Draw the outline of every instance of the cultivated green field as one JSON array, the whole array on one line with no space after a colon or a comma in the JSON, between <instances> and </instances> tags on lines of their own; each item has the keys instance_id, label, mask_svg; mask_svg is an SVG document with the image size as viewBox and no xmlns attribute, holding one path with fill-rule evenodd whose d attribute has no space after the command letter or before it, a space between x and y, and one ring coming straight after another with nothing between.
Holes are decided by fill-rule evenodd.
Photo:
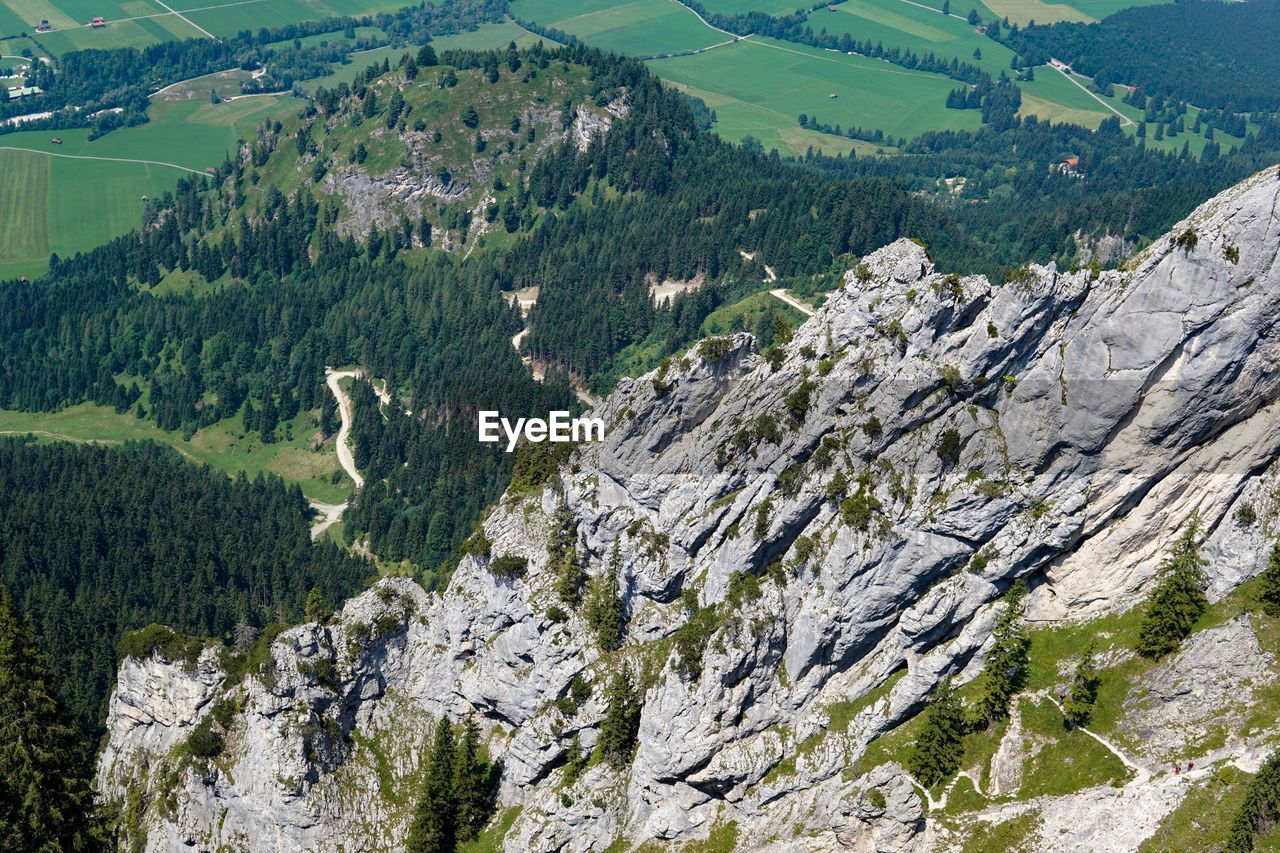
<instances>
[{"instance_id":1,"label":"cultivated green field","mask_svg":"<svg viewBox=\"0 0 1280 853\"><path fill-rule=\"evenodd\" d=\"M482 50L503 47L514 41L518 48L530 47L540 41L547 43L547 40L533 34L511 21L505 21L499 24L488 23L479 25L475 31L434 38L431 43L436 52L447 50Z\"/></svg>"},{"instance_id":2,"label":"cultivated green field","mask_svg":"<svg viewBox=\"0 0 1280 853\"><path fill-rule=\"evenodd\" d=\"M928 53L978 66L994 76L1009 69L1014 52L981 34L961 17L941 14L940 8L936 11L899 0L847 0L832 11L820 10L812 13L809 20L815 31L824 26L831 33L848 32L860 42L867 40L910 50L921 55ZM965 9L959 14L968 14L963 0L957 0L953 10ZM979 60L972 55L979 49L982 55Z\"/></svg>"},{"instance_id":3,"label":"cultivated green field","mask_svg":"<svg viewBox=\"0 0 1280 853\"><path fill-rule=\"evenodd\" d=\"M1126 8L1166 3L1170 0L1072 0L1068 3L1052 2L1045 0L986 0L986 5L999 16L1008 17L1010 22L1025 25L1032 21L1042 24L1069 21L1089 23L1106 17ZM964 6L962 1L956 6Z\"/></svg>"},{"instance_id":4,"label":"cultivated green field","mask_svg":"<svg viewBox=\"0 0 1280 853\"><path fill-rule=\"evenodd\" d=\"M662 77L702 92L715 93L734 100L715 107L720 123L716 130L733 141L749 134L766 142L786 129L797 128L798 113L816 116L824 123L882 129L889 135L912 137L927 130L976 129L981 122L977 111L945 109L945 98L957 84L942 76L900 68L886 62L757 37L700 54L653 61L649 66Z\"/></svg>"},{"instance_id":5,"label":"cultivated green field","mask_svg":"<svg viewBox=\"0 0 1280 853\"><path fill-rule=\"evenodd\" d=\"M800 9L807 9L810 4L799 4L794 0L704 0L703 5L710 11L729 16L742 13L757 11L780 17L788 15Z\"/></svg>"},{"instance_id":6,"label":"cultivated green field","mask_svg":"<svg viewBox=\"0 0 1280 853\"><path fill-rule=\"evenodd\" d=\"M2 0L24 23L22 32L31 33L34 40L52 55L87 48L102 48L137 47L168 40L206 37L196 27L165 9L153 0ZM47 19L54 29L50 33L34 34L34 25L42 19ZM87 24L95 16L101 16L109 22L106 27L92 28Z\"/></svg>"},{"instance_id":7,"label":"cultivated green field","mask_svg":"<svg viewBox=\"0 0 1280 853\"><path fill-rule=\"evenodd\" d=\"M608 0L516 0L510 8L516 17L571 33L590 45L635 56L654 56L675 52L701 49L724 41L730 37L703 24L694 13L674 0L633 0L623 3L613 3Z\"/></svg>"},{"instance_id":8,"label":"cultivated green field","mask_svg":"<svg viewBox=\"0 0 1280 853\"><path fill-rule=\"evenodd\" d=\"M115 444L131 440L152 440L171 446L191 461L208 464L231 473L243 472L251 477L268 472L300 485L307 498L327 503L337 503L347 500L353 485L340 471L333 440L326 442L318 451L311 449L316 431L313 421L316 413L304 413L279 428L280 441L264 445L257 435L241 436L238 422L233 418L200 430L188 442L177 432L166 432L150 421L137 419L132 413L117 414L112 408L82 404L54 413L35 413L0 410L0 435L32 433L42 438L87 443ZM283 438L290 433L294 436L292 442ZM335 472L339 472L338 483L333 482Z\"/></svg>"},{"instance_id":9,"label":"cultivated green field","mask_svg":"<svg viewBox=\"0 0 1280 853\"><path fill-rule=\"evenodd\" d=\"M52 55L88 48L136 47L178 39L232 36L238 32L345 15L356 17L395 10L407 5L407 0L182 0L162 6L155 0L0 0L0 37L30 34L35 42ZM50 21L53 31L36 35L33 28L41 19ZM91 28L87 23L99 15L109 23L103 28ZM31 45L33 41L14 41L13 45Z\"/></svg>"},{"instance_id":10,"label":"cultivated green field","mask_svg":"<svg viewBox=\"0 0 1280 853\"><path fill-rule=\"evenodd\" d=\"M219 164L240 138L249 138L260 121L297 110L297 102L286 96L247 97L213 106L205 93L202 97L154 104L149 124L122 129L90 143L87 130L27 131L0 136L0 198L4 218L0 222L0 278L38 274L45 269L50 251L66 256L95 247L139 225L144 197L168 191L181 175ZM63 140L59 146L51 142L55 136Z\"/></svg>"}]
</instances>

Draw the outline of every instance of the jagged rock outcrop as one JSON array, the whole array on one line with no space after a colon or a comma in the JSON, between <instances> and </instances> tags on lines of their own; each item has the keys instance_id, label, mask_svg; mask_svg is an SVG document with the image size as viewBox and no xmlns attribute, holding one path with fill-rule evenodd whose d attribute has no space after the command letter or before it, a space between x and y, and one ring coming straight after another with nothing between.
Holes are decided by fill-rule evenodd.
<instances>
[{"instance_id":1,"label":"jagged rock outcrop","mask_svg":"<svg viewBox=\"0 0 1280 853\"><path fill-rule=\"evenodd\" d=\"M387 581L348 604L331 625L291 628L270 645L268 678L251 673L233 688L182 674L156 661L126 661L114 701L98 782L110 799L141 786L153 804L141 819L156 850L179 838L201 849L386 849L402 836L418 747L433 715L479 715L503 769L500 808L522 807L506 837L507 850L600 850L617 838L688 840L734 822L743 849L926 849L908 780L893 769L854 770L869 741L914 714L940 677L976 675L990 634L993 601L1018 577L1030 583L1030 616L1042 620L1081 619L1128 608L1139 600L1169 542L1196 512L1205 526L1212 592L1218 597L1260 570L1276 512L1267 485L1280 444L1274 413L1280 394L1279 184L1272 169L1220 195L1121 269L1097 274L1031 266L1003 284L936 273L924 249L904 239L866 257L788 344L762 355L748 334L705 342L654 375L624 381L596 412L610 427L604 442L582 446L544 489L506 497L483 522L490 556L464 556L444 594L427 595L409 581ZM1153 820L1126 820L1126 843L1137 843L1180 798L1162 789L1096 790L1036 805L1048 836L1063 849L1127 849L1089 843L1109 829L1105 817L1158 800ZM615 548L629 627L622 651L602 653L581 611L556 594L566 555L548 549L554 519L572 519L572 556L589 576L603 575ZM625 773L595 763L571 786L560 770L573 737L590 749L605 711L604 684L624 664L633 669L645 693L636 755ZM236 710L221 756L178 761L148 679L171 695L200 697L184 705L188 725L231 696ZM527 558L523 576L497 578L488 568L502 554ZM590 698L569 700L574 678L593 686ZM1243 500L1255 511L1250 526L1236 519Z\"/></svg>"}]
</instances>

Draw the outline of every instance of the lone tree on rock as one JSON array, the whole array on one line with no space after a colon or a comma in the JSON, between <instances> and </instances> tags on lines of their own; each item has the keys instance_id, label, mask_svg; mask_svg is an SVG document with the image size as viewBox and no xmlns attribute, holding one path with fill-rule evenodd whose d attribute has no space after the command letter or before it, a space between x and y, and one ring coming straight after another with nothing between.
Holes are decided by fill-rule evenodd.
<instances>
[{"instance_id":1,"label":"lone tree on rock","mask_svg":"<svg viewBox=\"0 0 1280 853\"><path fill-rule=\"evenodd\" d=\"M968 729L965 713L948 678L940 683L929 698L923 715L921 732L912 746L907 759L907 768L925 788L930 788L954 774L959 768L963 755L963 738Z\"/></svg>"},{"instance_id":2,"label":"lone tree on rock","mask_svg":"<svg viewBox=\"0 0 1280 853\"><path fill-rule=\"evenodd\" d=\"M1063 700L1062 709L1065 720L1070 726L1077 727L1086 725L1091 717L1099 686L1099 679L1094 660L1094 650L1091 643L1076 666L1071 686Z\"/></svg>"},{"instance_id":3,"label":"lone tree on rock","mask_svg":"<svg viewBox=\"0 0 1280 853\"><path fill-rule=\"evenodd\" d=\"M1189 635L1195 622L1205 611L1208 603L1204 591L1207 581L1204 571L1205 561L1200 555L1197 540L1199 532L1199 518L1194 517L1171 549L1160 568L1160 580L1151 594L1139 633L1137 651L1144 657L1159 658L1177 649L1183 639Z\"/></svg>"},{"instance_id":4,"label":"lone tree on rock","mask_svg":"<svg viewBox=\"0 0 1280 853\"><path fill-rule=\"evenodd\" d=\"M1266 613L1272 616L1280 616L1280 542L1273 547L1270 555L1268 566L1261 575L1259 597Z\"/></svg>"},{"instance_id":5,"label":"lone tree on rock","mask_svg":"<svg viewBox=\"0 0 1280 853\"><path fill-rule=\"evenodd\" d=\"M614 769L621 770L631 763L638 734L643 703L637 693L629 665L623 665L621 669L613 675L606 693L607 709L599 731L599 743L602 754Z\"/></svg>"},{"instance_id":6,"label":"lone tree on rock","mask_svg":"<svg viewBox=\"0 0 1280 853\"><path fill-rule=\"evenodd\" d=\"M1007 716L1012 698L1025 684L1030 643L1023 622L1023 601L1027 592L1025 583L1019 578L1005 593L993 632L993 644L981 676L978 704L979 723L988 727Z\"/></svg>"}]
</instances>

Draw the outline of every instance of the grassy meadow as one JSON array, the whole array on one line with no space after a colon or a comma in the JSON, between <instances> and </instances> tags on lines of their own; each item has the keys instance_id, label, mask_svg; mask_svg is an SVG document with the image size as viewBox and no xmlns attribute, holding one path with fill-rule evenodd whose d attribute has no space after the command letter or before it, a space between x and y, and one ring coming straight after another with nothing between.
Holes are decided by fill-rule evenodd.
<instances>
[{"instance_id":1,"label":"grassy meadow","mask_svg":"<svg viewBox=\"0 0 1280 853\"><path fill-rule=\"evenodd\" d=\"M35 41L52 55L90 48L139 47L160 42L192 38L227 37L247 29L269 28L344 15L356 17L399 9L408 4L405 0L184 0L168 3L169 9L152 0L0 0L0 36L32 35ZM53 28L50 33L34 34L34 26L42 19L49 21ZM88 27L88 22L97 15L105 18L109 24L101 28Z\"/></svg>"},{"instance_id":2,"label":"grassy meadow","mask_svg":"<svg viewBox=\"0 0 1280 853\"><path fill-rule=\"evenodd\" d=\"M754 36L702 54L652 61L649 66L662 77L694 89L729 97L743 109L714 106L721 121L718 132L735 142L747 134L763 140L783 129L798 128L797 117L801 112L819 118L823 123L878 128L893 136L912 137L928 130L977 129L981 120L976 111L946 110L945 98L956 83L939 75L905 69L880 60L854 56Z\"/></svg>"},{"instance_id":3,"label":"grassy meadow","mask_svg":"<svg viewBox=\"0 0 1280 853\"><path fill-rule=\"evenodd\" d=\"M264 473L277 474L288 482L298 484L309 499L330 503L346 501L354 484L341 472L332 439L314 450L316 412L304 412L292 421L283 423L278 430L280 441L265 445L256 434L242 435L238 419L232 418L200 430L186 441L179 432L166 432L151 421L138 419L130 412L119 414L109 407L82 404L53 413L37 413L0 410L0 435L33 434L41 439L89 443L116 444L134 440L150 440L171 446L190 461L215 467L232 474L243 472L251 477Z\"/></svg>"},{"instance_id":4,"label":"grassy meadow","mask_svg":"<svg viewBox=\"0 0 1280 853\"><path fill-rule=\"evenodd\" d=\"M511 7L512 13L520 18L571 33L590 45L636 56L651 56L674 52L700 49L727 40L728 36L703 24L693 12L673 0L633 0L623 3L613 3L606 0L516 0Z\"/></svg>"}]
</instances>

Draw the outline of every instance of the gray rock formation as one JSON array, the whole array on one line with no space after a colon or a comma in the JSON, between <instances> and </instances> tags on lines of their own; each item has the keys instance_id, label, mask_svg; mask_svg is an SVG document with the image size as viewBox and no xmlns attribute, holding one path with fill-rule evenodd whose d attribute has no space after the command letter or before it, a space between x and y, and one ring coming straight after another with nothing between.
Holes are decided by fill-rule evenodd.
<instances>
[{"instance_id":1,"label":"gray rock formation","mask_svg":"<svg viewBox=\"0 0 1280 853\"><path fill-rule=\"evenodd\" d=\"M1031 266L1006 283L937 274L922 247L904 239L866 257L785 347L762 355L747 334L703 343L659 373L623 382L596 412L610 426L605 442L585 445L538 494L509 494L483 521L492 554L527 557L524 577L495 578L485 557L465 556L444 593L427 595L409 581L386 581L348 604L331 625L294 627L274 640L266 673L221 686L214 658L192 675L156 660L125 662L112 709L98 783L111 800L143 795L149 848L344 849L388 849L403 835L420 740L436 715L477 714L503 767L499 805L520 808L504 843L512 851L600 850L617 838L690 841L733 821L743 849L925 849L911 783L892 769L850 782L868 742L913 714L940 677L970 678L980 670L995 599L1018 577L1032 585L1031 617L1044 620L1083 619L1133 606L1148 585L1166 546L1196 512L1210 533L1211 577L1219 596L1261 569L1275 508L1256 496L1253 532L1233 536L1233 512L1263 487L1280 447L1274 416L1280 389L1278 184L1272 170L1202 205L1173 235L1196 234L1193 247L1162 238L1119 270L1094 274ZM1060 849L1131 849L1179 799L1176 793L1104 789L1036 806ZM558 602L550 521L562 511L573 519L575 554L589 576L600 575L617 547L629 632L621 652L601 653L580 611ZM638 748L626 773L596 763L571 786L560 769L573 736L590 748L605 710L603 685L624 664L632 667L645 691ZM228 696L237 708L223 754L212 760L182 758L181 733ZM1151 799L1154 819L1128 822L1121 848L1097 843L1112 816ZM594 686L585 702L562 702L576 676Z\"/></svg>"}]
</instances>

